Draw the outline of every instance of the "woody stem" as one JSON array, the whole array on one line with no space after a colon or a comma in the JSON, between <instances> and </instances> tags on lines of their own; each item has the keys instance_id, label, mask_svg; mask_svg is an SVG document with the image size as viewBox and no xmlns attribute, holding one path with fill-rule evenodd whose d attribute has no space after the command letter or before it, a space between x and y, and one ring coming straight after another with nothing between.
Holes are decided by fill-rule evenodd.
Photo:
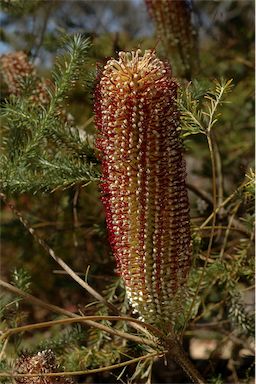
<instances>
[{"instance_id":1,"label":"woody stem","mask_svg":"<svg viewBox=\"0 0 256 384\"><path fill-rule=\"evenodd\" d=\"M172 335L172 337L166 340L166 345L168 349L168 357L176 362L182 369L186 374L192 381L195 384L205 384L206 382L193 364L189 359L186 354L182 346L178 340L174 337Z\"/></svg>"}]
</instances>

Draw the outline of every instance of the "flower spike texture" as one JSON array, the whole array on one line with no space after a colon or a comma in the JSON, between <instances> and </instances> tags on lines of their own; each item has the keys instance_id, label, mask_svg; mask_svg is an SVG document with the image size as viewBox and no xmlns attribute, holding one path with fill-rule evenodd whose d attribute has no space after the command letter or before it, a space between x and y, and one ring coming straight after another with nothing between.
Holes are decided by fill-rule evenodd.
<instances>
[{"instance_id":1,"label":"flower spike texture","mask_svg":"<svg viewBox=\"0 0 256 384\"><path fill-rule=\"evenodd\" d=\"M143 54L138 50L130 52L119 52L119 59L110 59L105 66L95 91L95 119L98 132L97 146L102 165L102 178L101 182L102 196L111 246L117 262L118 270L124 280L128 297L134 311L139 313L144 321L162 326L167 323L173 322L180 308L190 267L191 246L190 235L189 206L185 179L186 173L182 147L178 135L179 116L176 105L177 84L171 77L171 70L169 66L158 59L153 51L148 50Z\"/></svg>"}]
</instances>

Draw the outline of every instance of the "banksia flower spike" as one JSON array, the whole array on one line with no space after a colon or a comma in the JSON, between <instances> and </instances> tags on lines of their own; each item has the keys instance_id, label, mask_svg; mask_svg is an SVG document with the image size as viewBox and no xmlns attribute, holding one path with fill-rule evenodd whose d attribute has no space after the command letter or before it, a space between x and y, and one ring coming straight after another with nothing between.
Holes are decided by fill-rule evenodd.
<instances>
[{"instance_id":1,"label":"banksia flower spike","mask_svg":"<svg viewBox=\"0 0 256 384\"><path fill-rule=\"evenodd\" d=\"M195 71L198 66L197 34L191 20L192 16L191 7L192 1L188 0L145 0L149 12L155 24L157 34L163 46L166 55L174 69L176 75L187 78L189 81L191 78L191 74Z\"/></svg>"},{"instance_id":2,"label":"banksia flower spike","mask_svg":"<svg viewBox=\"0 0 256 384\"><path fill-rule=\"evenodd\" d=\"M132 306L145 321L162 325L173 320L182 297L190 266L190 241L189 208L185 179L185 166L182 156L182 150L177 131L179 119L175 101L178 86L171 78L171 69L156 57L152 51L146 51L144 55L138 50L130 53L119 52L119 60L109 60L104 68L101 78L95 90L95 115L96 125L99 132L97 143L102 163L102 199L105 209L110 241L119 271L124 280L128 297Z\"/></svg>"},{"instance_id":3,"label":"banksia flower spike","mask_svg":"<svg viewBox=\"0 0 256 384\"><path fill-rule=\"evenodd\" d=\"M34 83L34 89L31 90L31 94L30 98L31 102L36 104L40 103L45 105L49 103L49 94L46 88L47 82L38 78L36 74L36 70L33 64L29 61L29 57L25 52L20 51L9 53L0 56L0 71L1 79L6 87L8 93L19 97L22 93L23 82L28 78L32 79Z\"/></svg>"}]
</instances>

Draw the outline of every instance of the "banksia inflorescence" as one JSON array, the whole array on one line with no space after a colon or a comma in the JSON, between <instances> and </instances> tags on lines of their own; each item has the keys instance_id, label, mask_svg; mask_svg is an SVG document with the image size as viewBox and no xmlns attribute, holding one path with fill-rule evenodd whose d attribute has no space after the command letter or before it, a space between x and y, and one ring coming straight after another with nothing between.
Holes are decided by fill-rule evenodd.
<instances>
[{"instance_id":1,"label":"banksia inflorescence","mask_svg":"<svg viewBox=\"0 0 256 384\"><path fill-rule=\"evenodd\" d=\"M7 89L7 93L17 96L21 95L23 91L24 83L27 79L31 79L34 84L30 97L31 102L36 104L40 103L45 105L49 103L50 98L46 88L47 88L47 82L39 78L36 74L36 70L33 64L29 61L29 57L25 52L21 51L9 53L0 56L0 74L3 81Z\"/></svg>"},{"instance_id":2,"label":"banksia inflorescence","mask_svg":"<svg viewBox=\"0 0 256 384\"><path fill-rule=\"evenodd\" d=\"M159 60L152 51L146 51L143 57L139 51L128 53L120 52L118 60L109 60L104 68L101 78L95 90L95 119L99 135L97 143L102 163L102 198L105 209L110 241L118 266L119 272L124 279L127 292L131 304L144 320L161 326L174 320L182 298L190 266L190 239L189 206L185 180L185 167L178 132L179 116L176 105L177 84L171 78L171 71L168 65Z\"/></svg>"},{"instance_id":3,"label":"banksia inflorescence","mask_svg":"<svg viewBox=\"0 0 256 384\"><path fill-rule=\"evenodd\" d=\"M24 355L19 358L16 363L15 368L15 374L43 374L56 372L57 368L55 355L52 350L45 350L41 351L34 355ZM74 381L70 378L60 377L34 376L32 377L26 376L15 377L16 384L74 384Z\"/></svg>"},{"instance_id":4,"label":"banksia inflorescence","mask_svg":"<svg viewBox=\"0 0 256 384\"><path fill-rule=\"evenodd\" d=\"M8 92L15 95L19 95L22 89L21 85L21 81L30 76L35 76L35 70L33 66L29 61L26 53L22 51L17 51L0 56L0 62L1 74L2 78L8 89Z\"/></svg>"},{"instance_id":5,"label":"banksia inflorescence","mask_svg":"<svg viewBox=\"0 0 256 384\"><path fill-rule=\"evenodd\" d=\"M196 31L192 23L192 18L191 5L192 1L188 0L145 0L149 12L155 24L158 37L163 45L165 53L175 70L175 74L190 80L192 74L198 66L198 60L197 37Z\"/></svg>"}]
</instances>

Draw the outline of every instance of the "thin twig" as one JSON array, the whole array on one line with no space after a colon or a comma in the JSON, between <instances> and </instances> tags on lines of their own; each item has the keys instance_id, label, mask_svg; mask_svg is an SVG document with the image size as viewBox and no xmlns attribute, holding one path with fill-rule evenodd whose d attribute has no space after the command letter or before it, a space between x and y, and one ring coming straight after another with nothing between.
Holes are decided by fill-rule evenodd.
<instances>
[{"instance_id":1,"label":"thin twig","mask_svg":"<svg viewBox=\"0 0 256 384\"><path fill-rule=\"evenodd\" d=\"M211 138L213 145L215 155L216 169L216 174L217 190L218 190L217 197L217 206L219 206L222 204L223 200L223 191L224 187L223 186L223 182L222 167L221 158L217 142L213 133Z\"/></svg>"},{"instance_id":2,"label":"thin twig","mask_svg":"<svg viewBox=\"0 0 256 384\"><path fill-rule=\"evenodd\" d=\"M19 377L54 377L73 376L77 376L90 374L108 371L109 370L115 369L139 362L147 359L164 356L164 355L166 351L165 351L161 353L152 353L120 363L105 367L98 368L90 370L77 371L65 372L50 373L24 374L16 374L5 372L7 373L0 373L0 377L10 377L14 378Z\"/></svg>"},{"instance_id":3,"label":"thin twig","mask_svg":"<svg viewBox=\"0 0 256 384\"><path fill-rule=\"evenodd\" d=\"M215 216L221 209L223 207L231 201L237 194L242 188L244 188L247 183L248 182L243 182L234 192L223 201L221 205L216 208L208 217L200 226L200 229L204 228L212 219L215 213Z\"/></svg>"},{"instance_id":4,"label":"thin twig","mask_svg":"<svg viewBox=\"0 0 256 384\"><path fill-rule=\"evenodd\" d=\"M216 222L216 207L217 201L216 178L216 168L214 150L210 132L210 130L207 136L207 137L210 154L212 169L212 178L213 208L212 226L208 245L207 252L202 272L199 279L195 293L187 314L185 324L186 324L189 319L197 297L204 277L206 272L206 267L208 263L208 260L210 256L213 242L214 234L214 230ZM185 329L185 328L184 327L182 334L183 336Z\"/></svg>"},{"instance_id":5,"label":"thin twig","mask_svg":"<svg viewBox=\"0 0 256 384\"><path fill-rule=\"evenodd\" d=\"M206 313L207 313L213 309L215 309L220 306L224 303L225 303L225 300L223 300L217 303L213 304L212 305L210 308L208 308L201 313L201 314L194 318L190 324L193 325L200 319L204 317Z\"/></svg>"},{"instance_id":6,"label":"thin twig","mask_svg":"<svg viewBox=\"0 0 256 384\"><path fill-rule=\"evenodd\" d=\"M232 321L229 319L225 320L217 321L214 321L206 323L198 323L194 324L194 322L190 324L190 328L200 328L215 327L219 327L219 326L224 324L228 324ZM188 330L188 334L192 335L190 334Z\"/></svg>"},{"instance_id":7,"label":"thin twig","mask_svg":"<svg viewBox=\"0 0 256 384\"><path fill-rule=\"evenodd\" d=\"M234 335L235 331L230 332L226 331L223 329L221 329L220 332L225 335L234 343L243 347L244 348L249 349L252 354L253 357L255 353L254 347L253 349L247 342L245 345L245 340Z\"/></svg>"},{"instance_id":8,"label":"thin twig","mask_svg":"<svg viewBox=\"0 0 256 384\"><path fill-rule=\"evenodd\" d=\"M93 123L94 119L94 116L91 117L87 120L86 121L83 125L79 126L79 130L85 130L86 127L92 123Z\"/></svg>"},{"instance_id":9,"label":"thin twig","mask_svg":"<svg viewBox=\"0 0 256 384\"><path fill-rule=\"evenodd\" d=\"M73 225L74 229L75 229L77 229L79 226L78 214L77 209L78 202L80 191L80 187L79 185L76 189L73 199L72 203L73 217ZM74 247L78 247L78 244L76 232L75 230L73 232Z\"/></svg>"},{"instance_id":10,"label":"thin twig","mask_svg":"<svg viewBox=\"0 0 256 384\"><path fill-rule=\"evenodd\" d=\"M238 377L236 370L236 365L237 363L233 360L235 359L231 358L229 359L229 363L228 365L231 370L232 374L232 380L234 384L240 384L240 379Z\"/></svg>"},{"instance_id":11,"label":"thin twig","mask_svg":"<svg viewBox=\"0 0 256 384\"><path fill-rule=\"evenodd\" d=\"M88 323L88 325L93 326L102 330L110 333L111 328L104 326L103 325L104 329L102 328L102 324L99 324L92 321L88 321L82 320L82 316L73 313L51 304L46 303L39 299L29 294L24 292L10 284L0 279L0 285L6 288L12 292L21 296L33 303L40 306L52 311L66 316L72 318L71 322L80 321ZM136 323L152 331L152 327L151 325L129 317L116 316L112 316L112 318L118 320L118 317L121 321L125 317L129 323ZM158 330L160 338L163 334ZM37 324L34 324L34 328L36 328ZM149 340L151 344L152 340ZM66 320L63 319L64 323ZM96 318L98 316L93 316ZM5 335L5 337L9 335ZM146 341L147 339L143 339ZM7 331L13 331L9 330ZM121 334L118 335L121 336ZM125 334L128 335L130 334ZM136 337L138 336L133 336Z\"/></svg>"},{"instance_id":12,"label":"thin twig","mask_svg":"<svg viewBox=\"0 0 256 384\"><path fill-rule=\"evenodd\" d=\"M93 326L109 333L113 335L122 337L129 340L136 342L140 344L144 344L148 345L152 347L156 347L156 343L151 340L146 339L117 330L106 326L102 324L94 323L94 321L108 320L111 321L126 321L133 322L138 324L142 324L142 322L138 320L123 316L77 316L76 318L64 319L50 321L33 324L26 325L9 329L2 334L0 338L0 341L5 339L14 334L32 330L44 328L56 325L69 324L80 322Z\"/></svg>"},{"instance_id":13,"label":"thin twig","mask_svg":"<svg viewBox=\"0 0 256 384\"><path fill-rule=\"evenodd\" d=\"M212 200L210 196L204 191L198 188L193 184L187 182L186 184L187 188L193 192L203 200L211 207L212 205Z\"/></svg>"},{"instance_id":14,"label":"thin twig","mask_svg":"<svg viewBox=\"0 0 256 384\"><path fill-rule=\"evenodd\" d=\"M9 340L8 336L5 340L0 353L0 361L1 361L4 355L5 351L6 348Z\"/></svg>"},{"instance_id":15,"label":"thin twig","mask_svg":"<svg viewBox=\"0 0 256 384\"><path fill-rule=\"evenodd\" d=\"M48 310L55 313L69 317L76 317L81 316L74 313L68 311L59 307L45 302L28 293L27 293L8 283L2 280L0 280L0 286L1 286L7 289L11 292L17 295L22 297L32 303Z\"/></svg>"},{"instance_id":16,"label":"thin twig","mask_svg":"<svg viewBox=\"0 0 256 384\"><path fill-rule=\"evenodd\" d=\"M254 284L250 286L240 290L242 292L244 292L250 290L255 289L255 284Z\"/></svg>"},{"instance_id":17,"label":"thin twig","mask_svg":"<svg viewBox=\"0 0 256 384\"><path fill-rule=\"evenodd\" d=\"M232 224L235 216L241 204L241 202L239 202L235 207L233 210L232 214L229 220L228 226L225 232L225 234L223 242L219 256L219 260L222 260L227 243L229 234L231 229Z\"/></svg>"},{"instance_id":18,"label":"thin twig","mask_svg":"<svg viewBox=\"0 0 256 384\"><path fill-rule=\"evenodd\" d=\"M227 230L229 227L229 230L235 231L243 234L246 236L250 236L251 234L247 231L245 230L243 226L239 227L230 225L231 226L219 225L215 225L214 229L217 230L221 229L222 230ZM194 227L192 231L199 232L206 230L206 231L211 229L213 227L211 226L206 226L202 228L200 227ZM233 217L232 222L233 224L235 220L235 219ZM237 225L237 223L234 224Z\"/></svg>"},{"instance_id":19,"label":"thin twig","mask_svg":"<svg viewBox=\"0 0 256 384\"><path fill-rule=\"evenodd\" d=\"M47 31L47 27L53 4L48 4L48 5L46 8L45 16L43 22L43 23L40 34L39 39L39 40L36 46L35 51L33 54L33 58L36 58L38 55L40 49L41 49L44 40L46 29Z\"/></svg>"}]
</instances>

